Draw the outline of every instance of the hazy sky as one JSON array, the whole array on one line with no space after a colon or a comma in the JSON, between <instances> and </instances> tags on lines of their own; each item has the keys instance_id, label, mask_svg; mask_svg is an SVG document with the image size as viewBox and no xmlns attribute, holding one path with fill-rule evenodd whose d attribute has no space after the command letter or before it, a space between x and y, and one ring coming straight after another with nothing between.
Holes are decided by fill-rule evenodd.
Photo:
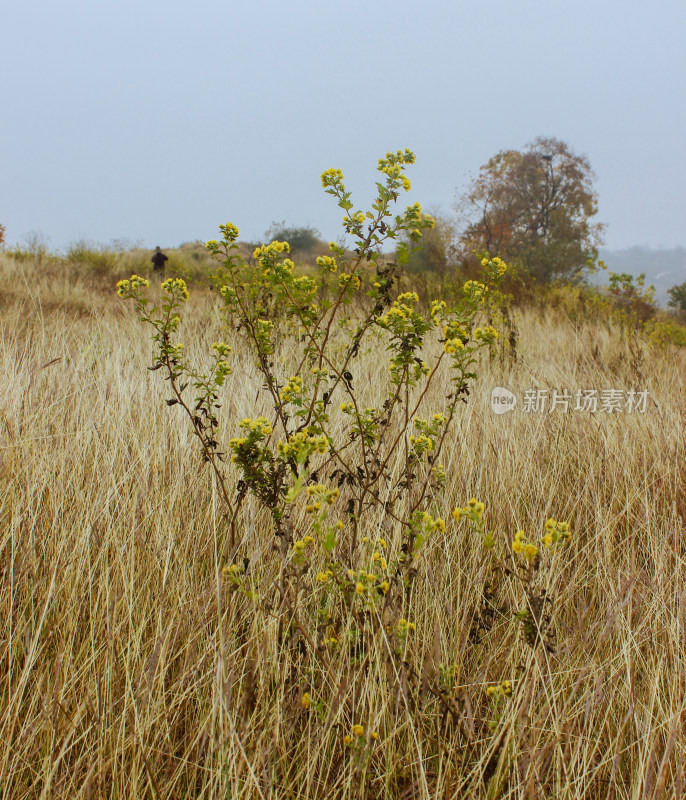
<instances>
[{"instance_id":1,"label":"hazy sky","mask_svg":"<svg viewBox=\"0 0 686 800\"><path fill-rule=\"evenodd\" d=\"M538 135L558 137L589 158L597 175L600 221L606 222L609 247L686 245L686 3L682 0L519 0L331 1L108 0L23 1L4 4L0 38L0 217L11 243L40 230L55 248L81 238L104 242L119 238L166 246L215 236L218 223L233 220L246 240L259 240L273 220L318 227L326 239L341 234L341 211L320 186L319 175L326 167L341 167L356 205L371 198L377 158L390 149L409 147L417 153L409 199L450 213L455 197L479 166L500 149L521 147Z\"/></svg>"}]
</instances>

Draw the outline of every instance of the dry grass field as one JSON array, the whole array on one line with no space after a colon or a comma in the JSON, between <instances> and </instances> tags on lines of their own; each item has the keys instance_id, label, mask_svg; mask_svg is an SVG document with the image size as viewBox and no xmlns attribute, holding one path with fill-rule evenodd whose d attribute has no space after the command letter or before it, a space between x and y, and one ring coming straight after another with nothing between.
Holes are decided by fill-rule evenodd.
<instances>
[{"instance_id":1,"label":"dry grass field","mask_svg":"<svg viewBox=\"0 0 686 800\"><path fill-rule=\"evenodd\" d=\"M413 586L408 615L416 624L397 670L388 669L383 638L370 642L363 657L354 648L338 647L329 660L333 677L314 660L304 637L282 637L278 620L226 585L221 573L229 552L229 531L215 482L180 408L167 406L168 388L151 364L151 338L132 307L114 295L114 280L100 284L75 271L0 258L0 619L0 798L403 798L623 798L683 798L686 794L686 349L642 347L639 362L633 361L610 320L572 322L560 311L517 311L520 334L518 362L482 355L473 391L460 412L442 456L448 479L443 501L446 531L429 542ZM547 517L570 521L571 543L549 556L536 579L549 598L552 646L530 648L513 613L525 602L520 585L502 572L493 577L479 537L449 513L473 497L481 499L500 554L513 565L510 543L515 530L541 531ZM645 413L523 413L521 396L529 388L649 390ZM220 412L221 436L228 442L241 418L271 413L260 392L262 379L237 340ZM273 564L269 515L248 499L237 528L253 589L268 601ZM181 332L188 353L201 364L223 331L216 293L197 290L185 309ZM366 402L377 401L387 358L372 338L356 366L356 381ZM509 387L521 400L514 413L495 415L487 402L494 386ZM469 634L488 602L492 623L478 639ZM507 679L513 692L497 701L485 691ZM452 711L428 688L441 676ZM388 533L388 559L396 557L400 540ZM356 724L365 731L350 747L344 740ZM226 466L230 487L239 476ZM431 402L441 408L440 386Z\"/></svg>"}]
</instances>

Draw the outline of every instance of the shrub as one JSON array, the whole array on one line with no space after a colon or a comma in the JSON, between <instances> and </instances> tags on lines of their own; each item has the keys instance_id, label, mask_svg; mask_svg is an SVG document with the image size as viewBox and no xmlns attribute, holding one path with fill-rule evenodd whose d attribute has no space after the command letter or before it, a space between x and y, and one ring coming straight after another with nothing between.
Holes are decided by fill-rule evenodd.
<instances>
[{"instance_id":1,"label":"shrub","mask_svg":"<svg viewBox=\"0 0 686 800\"><path fill-rule=\"evenodd\" d=\"M23 262L33 261L40 265L46 260L54 258L50 253L47 241L43 234L38 231L32 231L23 236L24 246L16 246L8 251L9 255L16 261Z\"/></svg>"},{"instance_id":2,"label":"shrub","mask_svg":"<svg viewBox=\"0 0 686 800\"><path fill-rule=\"evenodd\" d=\"M612 303L615 316L623 325L637 327L644 324L655 315L654 290L652 286L645 288L645 272L636 277L626 273L619 273L609 272L610 283L608 293Z\"/></svg>"},{"instance_id":3,"label":"shrub","mask_svg":"<svg viewBox=\"0 0 686 800\"><path fill-rule=\"evenodd\" d=\"M182 408L216 480L230 530L223 574L227 602L240 610L239 631L257 616L264 647L275 642L288 691L295 693L342 770L349 766L361 789L373 768L371 755L398 707L413 709L418 729L432 730L438 717L463 724L455 668L430 669L433 656L413 644L422 624L413 615L415 591L430 568L430 541L440 541L448 524L465 525L465 535L478 535L493 572L482 589L486 605L475 610L471 636L476 642L493 623L493 574L515 584L505 594L515 600L510 613L520 622L523 641L534 651L551 651L555 646L550 605L555 590L554 571L544 592L539 581L570 537L569 524L550 519L539 533L502 535L488 525L485 504L474 498L448 515L442 510L446 471L441 461L448 432L467 401L480 359L497 342L498 332L486 322L487 298L508 268L498 257L482 259L483 280L467 280L453 304L435 300L423 312L417 292L395 290L398 269L380 259L381 244L403 236L416 243L434 223L417 202L394 214L393 206L409 182L403 173L415 156L407 150L387 154L377 165L383 177L370 211L355 210L339 169L323 172L322 185L344 211L343 228L355 240L352 254L334 242L316 261L317 274L297 274L288 242L276 240L254 249L257 268L246 263L237 245L238 229L231 222L220 226L221 239L207 242L207 250L222 263L214 279L231 329L240 333L240 342L215 341L207 368L197 368L178 339L182 310L190 294L183 278L166 278L159 307L146 295L148 280L137 275L118 283L118 295L134 300L142 320L152 327L155 357L151 370L161 370L170 387L169 406ZM233 370L233 344L252 360L261 376L266 412L242 419L227 443L222 435L219 411L223 391ZM488 750L497 757L503 748L493 718L518 684L514 676L505 676L485 695L488 705L475 722L481 728L470 746L475 759ZM250 563L242 516L247 497L258 503L271 526L273 545L257 563ZM372 393L355 361L369 338L381 339L389 356L383 377L376 374ZM367 706L364 694L350 689L369 679L391 686L389 706L382 714ZM434 384L443 387L443 407L426 407L427 390ZM337 289L331 298L321 294L323 280L335 275ZM363 297L359 312L351 312L355 297ZM438 753L443 746L440 735L431 746ZM492 781L501 780L494 764Z\"/></svg>"},{"instance_id":4,"label":"shrub","mask_svg":"<svg viewBox=\"0 0 686 800\"><path fill-rule=\"evenodd\" d=\"M116 250L107 247L103 245L97 245L82 239L69 245L66 255L67 262L71 264L84 266L90 271L96 274L104 275L109 274L116 269L118 258L118 254Z\"/></svg>"},{"instance_id":5,"label":"shrub","mask_svg":"<svg viewBox=\"0 0 686 800\"><path fill-rule=\"evenodd\" d=\"M649 341L658 347L663 348L672 345L678 347L686 347L686 326L678 324L677 322L668 320L656 321L649 324L646 330Z\"/></svg>"}]
</instances>

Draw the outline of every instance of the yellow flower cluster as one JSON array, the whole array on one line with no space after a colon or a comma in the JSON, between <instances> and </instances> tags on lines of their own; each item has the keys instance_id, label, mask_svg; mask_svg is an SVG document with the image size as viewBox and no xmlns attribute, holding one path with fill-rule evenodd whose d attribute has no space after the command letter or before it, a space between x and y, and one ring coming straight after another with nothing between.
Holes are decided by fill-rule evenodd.
<instances>
[{"instance_id":1,"label":"yellow flower cluster","mask_svg":"<svg viewBox=\"0 0 686 800\"><path fill-rule=\"evenodd\" d=\"M212 349L221 357L226 356L232 352L232 347L226 343L220 342L214 342L212 345Z\"/></svg>"},{"instance_id":2,"label":"yellow flower cluster","mask_svg":"<svg viewBox=\"0 0 686 800\"><path fill-rule=\"evenodd\" d=\"M177 292L182 296L184 300L188 300L189 294L185 280L181 278L167 278L161 285L162 290L170 294L173 294Z\"/></svg>"},{"instance_id":3,"label":"yellow flower cluster","mask_svg":"<svg viewBox=\"0 0 686 800\"><path fill-rule=\"evenodd\" d=\"M303 462L307 457L313 453L326 453L329 449L329 441L325 434L317 435L310 435L304 430L293 435L288 442L279 441L277 445L277 451L283 460L288 460L293 459L298 462Z\"/></svg>"},{"instance_id":4,"label":"yellow flower cluster","mask_svg":"<svg viewBox=\"0 0 686 800\"><path fill-rule=\"evenodd\" d=\"M419 297L416 291L409 291L400 294L397 299L398 303L410 302L415 303L419 302Z\"/></svg>"},{"instance_id":5,"label":"yellow flower cluster","mask_svg":"<svg viewBox=\"0 0 686 800\"><path fill-rule=\"evenodd\" d=\"M150 285L148 280L136 274L133 274L130 279L126 279L119 281L116 285L117 289L117 293L121 298L130 291L134 292L140 288L146 288Z\"/></svg>"},{"instance_id":6,"label":"yellow flower cluster","mask_svg":"<svg viewBox=\"0 0 686 800\"><path fill-rule=\"evenodd\" d=\"M432 469L432 473L435 479L439 484L443 484L446 479L446 475L444 467L440 464L435 464Z\"/></svg>"},{"instance_id":7,"label":"yellow flower cluster","mask_svg":"<svg viewBox=\"0 0 686 800\"><path fill-rule=\"evenodd\" d=\"M420 222L422 218L422 208L419 202L416 202L410 206L406 207L405 218L406 222L410 223L413 222ZM432 221L434 220L427 215L426 219ZM434 227L431 224L430 227Z\"/></svg>"},{"instance_id":8,"label":"yellow flower cluster","mask_svg":"<svg viewBox=\"0 0 686 800\"><path fill-rule=\"evenodd\" d=\"M401 164L397 163L390 163L385 159L379 159L378 166L378 171L394 179L401 178L403 168Z\"/></svg>"},{"instance_id":9,"label":"yellow flower cluster","mask_svg":"<svg viewBox=\"0 0 686 800\"><path fill-rule=\"evenodd\" d=\"M339 407L340 411L344 413L352 413L354 410L354 403L350 401L346 402L342 402Z\"/></svg>"},{"instance_id":10,"label":"yellow flower cluster","mask_svg":"<svg viewBox=\"0 0 686 800\"><path fill-rule=\"evenodd\" d=\"M219 228L223 235L224 240L228 242L233 242L238 238L239 234L239 230L235 224L229 222L223 225L219 225Z\"/></svg>"},{"instance_id":11,"label":"yellow flower cluster","mask_svg":"<svg viewBox=\"0 0 686 800\"><path fill-rule=\"evenodd\" d=\"M272 432L272 427L268 420L263 416L260 416L253 420L249 418L243 418L239 424L239 427L251 432L258 432L263 436L269 436Z\"/></svg>"},{"instance_id":12,"label":"yellow flower cluster","mask_svg":"<svg viewBox=\"0 0 686 800\"><path fill-rule=\"evenodd\" d=\"M482 298L487 291L487 287L479 281L470 280L464 283L463 290L464 294L469 296L473 299L477 300Z\"/></svg>"},{"instance_id":13,"label":"yellow flower cluster","mask_svg":"<svg viewBox=\"0 0 686 800\"><path fill-rule=\"evenodd\" d=\"M452 321L443 326L443 335L445 339L460 338L464 343L464 340L468 339L468 332L464 325L456 321Z\"/></svg>"},{"instance_id":14,"label":"yellow flower cluster","mask_svg":"<svg viewBox=\"0 0 686 800\"><path fill-rule=\"evenodd\" d=\"M231 287L227 285L221 287L220 294L229 302L235 302L237 297L235 290Z\"/></svg>"},{"instance_id":15,"label":"yellow flower cluster","mask_svg":"<svg viewBox=\"0 0 686 800\"><path fill-rule=\"evenodd\" d=\"M542 538L542 542L546 547L550 548L555 544L568 541L571 536L568 521L559 522L551 518L545 522L545 533Z\"/></svg>"},{"instance_id":16,"label":"yellow flower cluster","mask_svg":"<svg viewBox=\"0 0 686 800\"><path fill-rule=\"evenodd\" d=\"M416 627L415 623L409 621L406 619L402 618L398 620L396 629L398 634L401 636L406 636L410 632L415 631Z\"/></svg>"},{"instance_id":17,"label":"yellow flower cluster","mask_svg":"<svg viewBox=\"0 0 686 800\"><path fill-rule=\"evenodd\" d=\"M444 352L450 355L452 355L464 349L464 344L460 338L453 338L445 341L444 346Z\"/></svg>"},{"instance_id":18,"label":"yellow flower cluster","mask_svg":"<svg viewBox=\"0 0 686 800\"><path fill-rule=\"evenodd\" d=\"M306 692L302 695L301 704L304 709L309 709L312 701L310 693Z\"/></svg>"},{"instance_id":19,"label":"yellow flower cluster","mask_svg":"<svg viewBox=\"0 0 686 800\"><path fill-rule=\"evenodd\" d=\"M434 443L432 439L423 434L417 437L413 436L409 436L409 441L414 450L417 455L421 455L425 452L431 452L434 447Z\"/></svg>"},{"instance_id":20,"label":"yellow flower cluster","mask_svg":"<svg viewBox=\"0 0 686 800\"><path fill-rule=\"evenodd\" d=\"M511 681L505 680L498 684L490 686L486 689L486 695L490 698L497 700L502 697L506 697L512 695L512 690Z\"/></svg>"},{"instance_id":21,"label":"yellow flower cluster","mask_svg":"<svg viewBox=\"0 0 686 800\"><path fill-rule=\"evenodd\" d=\"M485 507L484 503L479 501L475 498L472 498L464 508L456 508L452 513L453 518L459 521L463 516L474 521L481 520Z\"/></svg>"},{"instance_id":22,"label":"yellow flower cluster","mask_svg":"<svg viewBox=\"0 0 686 800\"><path fill-rule=\"evenodd\" d=\"M415 155L409 148L405 148L404 151L399 149L394 152L387 152L385 158L379 158L377 166L377 170L382 173L392 175L394 166L405 164L414 164L416 159Z\"/></svg>"},{"instance_id":23,"label":"yellow flower cluster","mask_svg":"<svg viewBox=\"0 0 686 800\"><path fill-rule=\"evenodd\" d=\"M322 173L321 178L322 187L326 188L330 186L336 186L340 185L344 177L342 171L336 168L331 168Z\"/></svg>"},{"instance_id":24,"label":"yellow flower cluster","mask_svg":"<svg viewBox=\"0 0 686 800\"><path fill-rule=\"evenodd\" d=\"M295 541L293 544L293 549L296 556L301 556L305 552L306 548L313 544L315 540L313 537L308 535L303 538L303 539Z\"/></svg>"},{"instance_id":25,"label":"yellow flower cluster","mask_svg":"<svg viewBox=\"0 0 686 800\"><path fill-rule=\"evenodd\" d=\"M271 336L274 326L274 322L270 320L262 319L258 319L255 324L255 328L257 336Z\"/></svg>"},{"instance_id":26,"label":"yellow flower cluster","mask_svg":"<svg viewBox=\"0 0 686 800\"><path fill-rule=\"evenodd\" d=\"M538 547L534 544L527 541L525 532L522 530L518 530L515 534L514 540L512 546L513 552L517 554L523 554L528 559L534 559L538 553Z\"/></svg>"},{"instance_id":27,"label":"yellow flower cluster","mask_svg":"<svg viewBox=\"0 0 686 800\"><path fill-rule=\"evenodd\" d=\"M492 326L488 325L487 326L474 328L473 336L476 341L482 341L486 343L491 343L498 339L498 333Z\"/></svg>"},{"instance_id":28,"label":"yellow flower cluster","mask_svg":"<svg viewBox=\"0 0 686 800\"><path fill-rule=\"evenodd\" d=\"M312 507L308 506L306 510L311 513L312 510L320 510L322 501L328 505L333 505L340 495L340 492L338 488L329 489L325 486L321 484L307 487L307 496L313 498L318 498L314 502Z\"/></svg>"},{"instance_id":29,"label":"yellow flower cluster","mask_svg":"<svg viewBox=\"0 0 686 800\"><path fill-rule=\"evenodd\" d=\"M316 264L320 267L328 270L329 272L334 273L337 271L337 263L335 257L327 256L319 256L316 260Z\"/></svg>"},{"instance_id":30,"label":"yellow flower cluster","mask_svg":"<svg viewBox=\"0 0 686 800\"><path fill-rule=\"evenodd\" d=\"M318 573L316 577L317 582L324 583L328 582L333 576L333 572L331 570L327 570Z\"/></svg>"},{"instance_id":31,"label":"yellow flower cluster","mask_svg":"<svg viewBox=\"0 0 686 800\"><path fill-rule=\"evenodd\" d=\"M273 350L273 345L271 338L273 333L274 323L273 321L264 319L258 319L254 324L254 334L257 342L263 353L270 354Z\"/></svg>"},{"instance_id":32,"label":"yellow flower cluster","mask_svg":"<svg viewBox=\"0 0 686 800\"><path fill-rule=\"evenodd\" d=\"M446 313L447 309L447 305L445 301L440 300L433 300L431 304L430 310L430 314L435 324L439 324L438 323L442 315Z\"/></svg>"},{"instance_id":33,"label":"yellow flower cluster","mask_svg":"<svg viewBox=\"0 0 686 800\"><path fill-rule=\"evenodd\" d=\"M493 273L501 277L504 275L508 268L508 265L497 256L491 259L484 257L481 261L481 265L484 267L491 267Z\"/></svg>"},{"instance_id":34,"label":"yellow flower cluster","mask_svg":"<svg viewBox=\"0 0 686 800\"><path fill-rule=\"evenodd\" d=\"M442 518L435 518L427 512L423 512L422 517L422 521L425 528L429 533L437 530L441 533L444 533L446 529L445 523Z\"/></svg>"},{"instance_id":35,"label":"yellow flower cluster","mask_svg":"<svg viewBox=\"0 0 686 800\"><path fill-rule=\"evenodd\" d=\"M231 351L231 347L222 343L215 343L213 344L213 348L218 353L219 357L215 366L214 379L216 386L223 386L226 377L231 374L232 368L229 364L226 357Z\"/></svg>"},{"instance_id":36,"label":"yellow flower cluster","mask_svg":"<svg viewBox=\"0 0 686 800\"><path fill-rule=\"evenodd\" d=\"M302 379L298 376L289 377L288 384L280 390L279 395L282 402L287 403L291 403L295 395L300 395L303 390L303 384Z\"/></svg>"},{"instance_id":37,"label":"yellow flower cluster","mask_svg":"<svg viewBox=\"0 0 686 800\"><path fill-rule=\"evenodd\" d=\"M404 165L414 163L415 159L414 155L408 148L403 151L399 150L394 153L391 152L387 153L385 158L379 159L377 167L378 171L387 176L390 180L392 187L397 186L399 181L405 191L411 190L411 182L403 173L404 169Z\"/></svg>"},{"instance_id":38,"label":"yellow flower cluster","mask_svg":"<svg viewBox=\"0 0 686 800\"><path fill-rule=\"evenodd\" d=\"M346 273L341 273L338 283L339 287L344 288L350 286L352 287L353 291L359 290L361 283L360 278L356 275L352 276Z\"/></svg>"},{"instance_id":39,"label":"yellow flower cluster","mask_svg":"<svg viewBox=\"0 0 686 800\"><path fill-rule=\"evenodd\" d=\"M278 264L273 268L266 266L263 270L263 276L266 277L275 274L280 277L284 277L292 275L295 266L293 261L286 258L279 264ZM267 263L263 257L260 261L262 265Z\"/></svg>"},{"instance_id":40,"label":"yellow flower cluster","mask_svg":"<svg viewBox=\"0 0 686 800\"><path fill-rule=\"evenodd\" d=\"M377 319L377 323L380 327L387 328L404 328L403 322L407 320L411 320L415 313L414 304L419 301L419 295L415 292L406 292L399 295L387 313Z\"/></svg>"},{"instance_id":41,"label":"yellow flower cluster","mask_svg":"<svg viewBox=\"0 0 686 800\"><path fill-rule=\"evenodd\" d=\"M375 551L372 556L372 561L376 564L383 570L387 570L387 562L384 556L379 552Z\"/></svg>"},{"instance_id":42,"label":"yellow flower cluster","mask_svg":"<svg viewBox=\"0 0 686 800\"><path fill-rule=\"evenodd\" d=\"M261 261L268 257L278 256L284 253L290 253L290 246L288 242L282 242L274 241L269 244L257 247L253 252L253 257Z\"/></svg>"},{"instance_id":43,"label":"yellow flower cluster","mask_svg":"<svg viewBox=\"0 0 686 800\"><path fill-rule=\"evenodd\" d=\"M365 730L364 726L360 724L352 725L351 734L344 735L344 742L346 746L352 746L355 736L360 741L364 736ZM379 734L375 731L370 731L370 738L376 742L379 738Z\"/></svg>"},{"instance_id":44,"label":"yellow flower cluster","mask_svg":"<svg viewBox=\"0 0 686 800\"><path fill-rule=\"evenodd\" d=\"M348 576L354 584L355 591L357 595L361 596L365 595L368 591L374 588L380 593L385 595L390 590L390 583L386 580L380 580L375 574L366 572L364 569L356 573L352 570L348 570Z\"/></svg>"},{"instance_id":45,"label":"yellow flower cluster","mask_svg":"<svg viewBox=\"0 0 686 800\"><path fill-rule=\"evenodd\" d=\"M239 423L239 427L246 431L247 436L232 438L229 443L229 447L233 452L232 461L236 464L241 449L247 444L253 445L272 433L272 426L265 417L261 416L256 419L245 418Z\"/></svg>"}]
</instances>

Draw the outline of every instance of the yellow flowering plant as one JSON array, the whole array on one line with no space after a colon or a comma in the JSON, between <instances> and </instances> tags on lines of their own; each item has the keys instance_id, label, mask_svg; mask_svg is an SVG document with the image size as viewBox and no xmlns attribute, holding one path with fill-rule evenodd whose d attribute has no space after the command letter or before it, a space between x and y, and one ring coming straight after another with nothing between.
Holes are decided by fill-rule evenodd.
<instances>
[{"instance_id":1,"label":"yellow flowering plant","mask_svg":"<svg viewBox=\"0 0 686 800\"><path fill-rule=\"evenodd\" d=\"M484 519L485 504L473 497L466 506L455 508L451 515L457 521L466 521L470 528L479 535L492 563L492 572L514 578L523 589L526 601L525 607L512 615L520 622L524 641L534 649L541 643L551 653L554 649L554 635L550 610L554 599L553 581L556 576L550 557L571 539L571 530L568 522L548 518L539 537L531 537L523 530L516 531L509 545L504 543L504 537L497 537L494 531L488 529ZM484 588L485 603L473 626L471 635L474 640L480 640L481 633L489 630L493 622L493 576L486 581ZM510 551L509 558L501 556L495 548L498 543ZM541 585L547 573L547 586Z\"/></svg>"},{"instance_id":2,"label":"yellow flowering plant","mask_svg":"<svg viewBox=\"0 0 686 800\"><path fill-rule=\"evenodd\" d=\"M345 692L332 664L344 654L362 669L370 668L370 648L377 642L380 664L387 663L402 685L421 683L450 715L455 711L437 676L423 679L407 659L421 622L413 618L412 595L429 542L445 534L446 524L438 509L446 473L439 461L447 436L475 378L480 351L491 348L499 337L486 312L486 300L508 267L493 258L482 280L465 282L451 304L442 299L427 303L414 291L398 291L398 266L382 254L382 244L393 240L416 241L435 223L416 202L395 211L400 194L411 187L404 170L416 160L411 150L397 150L380 159L376 198L368 212L355 209L340 169L324 171L321 184L344 212L343 227L353 244L329 243L329 253L316 258L315 270L301 271L291 259L289 242L274 241L256 247L248 260L241 253L235 224L220 225L221 238L207 242L206 249L220 262L214 280L232 342L213 344L211 369L204 373L194 368L177 339L181 308L189 296L181 279L165 280L159 309L145 294L146 283L135 276L118 287L119 295L136 301L142 320L152 326L157 358L151 369L164 369L174 395L169 402L183 407L217 477L231 530L230 549L225 555L224 585L250 599L245 610L278 620L278 646L287 647L297 639L309 654L308 689L300 705L307 710L313 696L339 704L329 712L355 718L358 699ZM260 415L243 419L224 448L220 447L217 408L231 375L230 348L240 348L260 377ZM274 534L274 547L248 569L248 542L238 533L248 497L265 510ZM364 384L355 359L369 337L382 341L389 356L388 368L374 379L381 387L381 401L364 402ZM445 386L443 408L427 408L428 389L433 385ZM479 527L484 505L471 501L463 512ZM184 400L184 391L191 382L197 392L193 402Z\"/></svg>"}]
</instances>

